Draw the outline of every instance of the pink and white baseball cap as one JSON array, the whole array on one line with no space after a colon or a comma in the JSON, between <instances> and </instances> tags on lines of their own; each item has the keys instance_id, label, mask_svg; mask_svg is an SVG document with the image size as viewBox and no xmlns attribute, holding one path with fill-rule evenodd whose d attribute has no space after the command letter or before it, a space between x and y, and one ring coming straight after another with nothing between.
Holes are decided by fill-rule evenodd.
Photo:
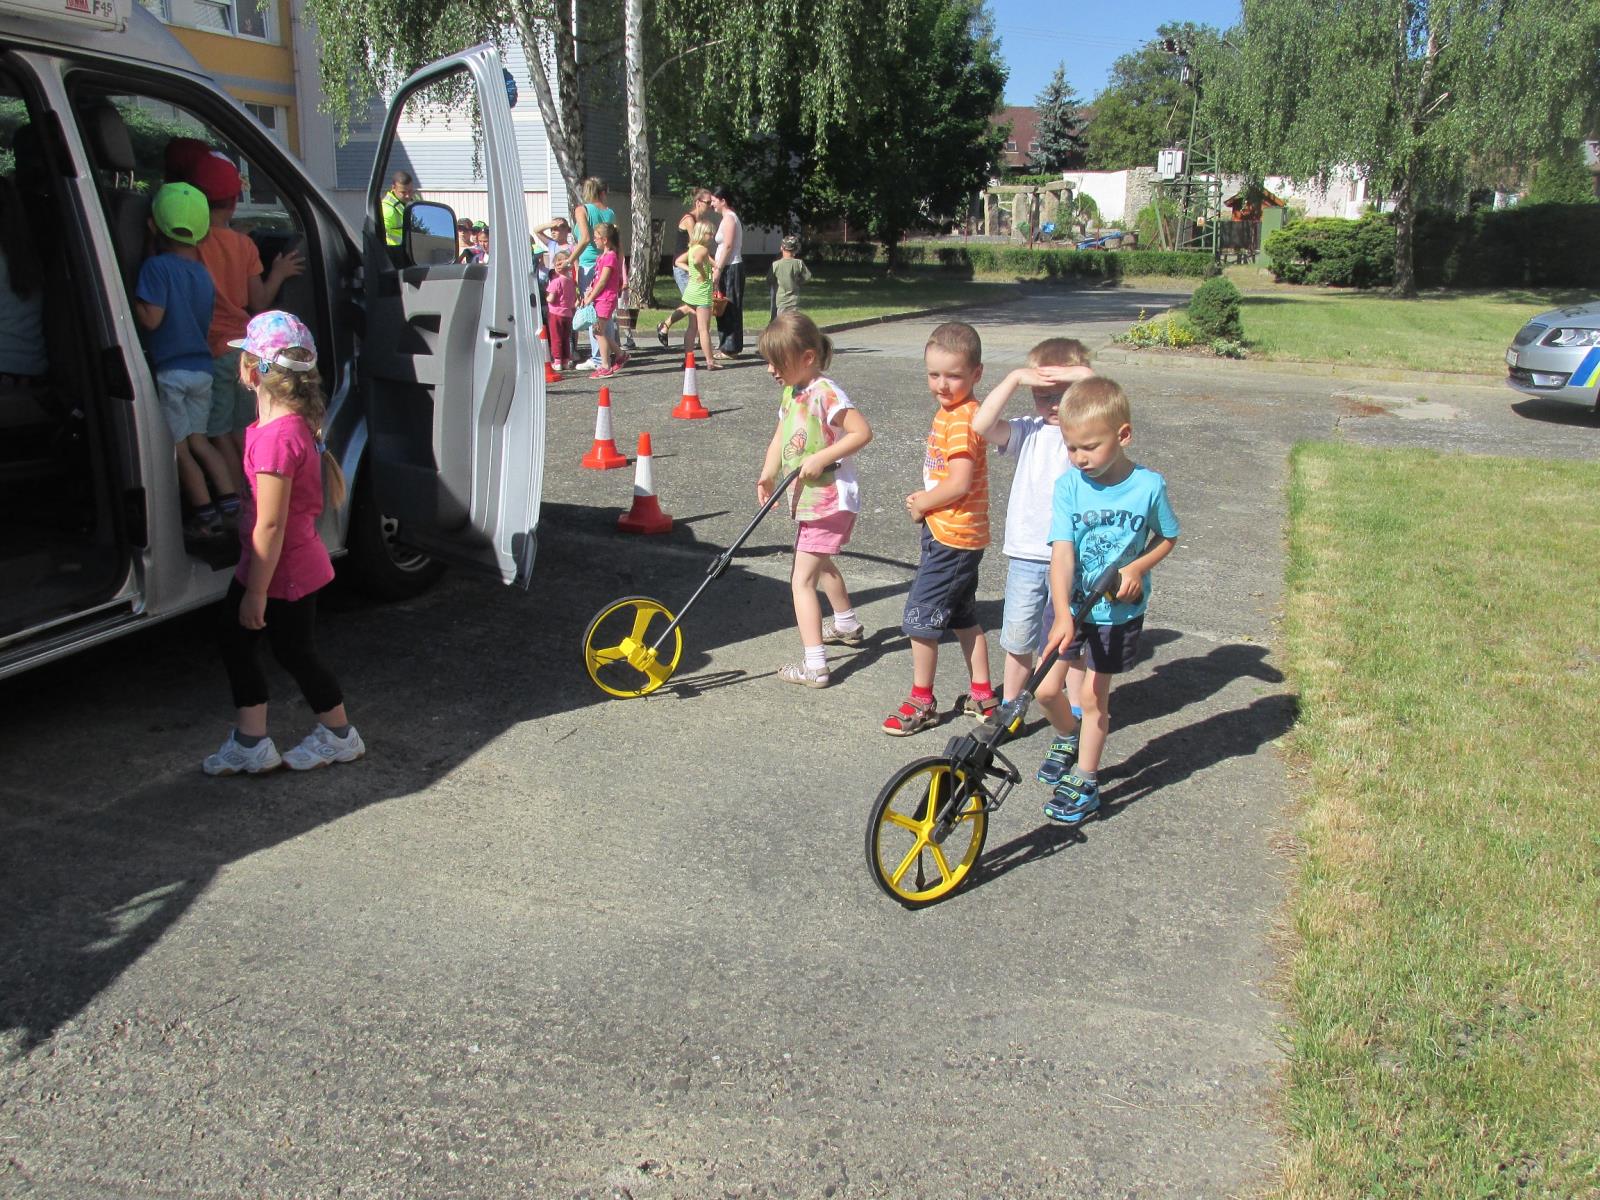
<instances>
[{"instance_id":1,"label":"pink and white baseball cap","mask_svg":"<svg viewBox=\"0 0 1600 1200\"><path fill-rule=\"evenodd\" d=\"M270 310L256 315L248 322L245 338L228 342L229 347L240 349L271 366L291 371L308 372L315 368L315 348L313 336L307 326L292 314L281 310ZM311 354L311 360L306 360L280 354L284 349L303 349Z\"/></svg>"}]
</instances>

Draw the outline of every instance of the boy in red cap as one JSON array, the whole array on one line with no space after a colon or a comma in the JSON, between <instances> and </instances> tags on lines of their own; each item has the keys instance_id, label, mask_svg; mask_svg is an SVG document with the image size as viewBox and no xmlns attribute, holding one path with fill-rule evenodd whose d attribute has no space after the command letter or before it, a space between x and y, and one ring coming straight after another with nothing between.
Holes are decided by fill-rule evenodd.
<instances>
[{"instance_id":1,"label":"boy in red cap","mask_svg":"<svg viewBox=\"0 0 1600 1200\"><path fill-rule=\"evenodd\" d=\"M242 337L251 315L271 307L284 281L304 271L304 257L296 250L285 250L276 257L272 269L264 274L259 253L251 237L232 228L231 223L242 188L241 176L231 161L213 152L195 159L190 167L190 183L205 195L210 207L210 233L200 245L201 260L215 283L215 305L207 339L213 362L213 394L206 434L222 453L236 477L236 491L242 487L243 430L256 420L256 396L240 382L239 351L227 344Z\"/></svg>"}]
</instances>

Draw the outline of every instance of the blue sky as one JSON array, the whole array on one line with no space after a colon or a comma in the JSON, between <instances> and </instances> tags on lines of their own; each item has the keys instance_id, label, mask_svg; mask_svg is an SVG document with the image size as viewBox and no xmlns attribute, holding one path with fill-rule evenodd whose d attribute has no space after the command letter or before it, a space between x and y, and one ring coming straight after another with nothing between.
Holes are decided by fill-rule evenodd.
<instances>
[{"instance_id":1,"label":"blue sky","mask_svg":"<svg viewBox=\"0 0 1600 1200\"><path fill-rule=\"evenodd\" d=\"M1137 48L1152 38L1158 25L1168 21L1186 20L1226 27L1238 20L1239 0L1082 0L1069 4L1046 4L1036 0L988 0L1010 75L1006 90L1007 105L1030 106L1060 62L1065 62L1068 81L1086 102L1103 87L1112 62L1122 54Z\"/></svg>"}]
</instances>

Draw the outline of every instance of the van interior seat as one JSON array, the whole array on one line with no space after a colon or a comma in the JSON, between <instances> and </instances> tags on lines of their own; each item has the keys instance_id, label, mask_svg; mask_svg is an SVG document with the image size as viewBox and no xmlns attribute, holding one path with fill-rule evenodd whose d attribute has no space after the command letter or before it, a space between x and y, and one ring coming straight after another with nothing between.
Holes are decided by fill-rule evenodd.
<instances>
[{"instance_id":1,"label":"van interior seat","mask_svg":"<svg viewBox=\"0 0 1600 1200\"><path fill-rule=\"evenodd\" d=\"M129 184L138 165L129 131L120 111L110 102L98 102L80 111L80 119L94 163L101 174L99 186L115 252L128 294L133 295L141 262L146 255L150 197L127 186L119 186L119 176L127 175Z\"/></svg>"}]
</instances>

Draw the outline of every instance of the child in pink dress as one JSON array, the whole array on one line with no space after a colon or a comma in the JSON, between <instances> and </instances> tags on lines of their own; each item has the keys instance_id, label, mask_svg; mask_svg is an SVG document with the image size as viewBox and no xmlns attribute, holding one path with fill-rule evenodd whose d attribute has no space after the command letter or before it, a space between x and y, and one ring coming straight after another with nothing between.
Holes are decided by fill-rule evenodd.
<instances>
[{"instance_id":1,"label":"child in pink dress","mask_svg":"<svg viewBox=\"0 0 1600 1200\"><path fill-rule=\"evenodd\" d=\"M601 253L595 263L593 279L581 302L594 305L597 319L594 330L601 353L601 367L592 374L591 378L605 378L616 374L627 361L627 356L620 348L615 317L623 281L623 272L620 257L616 251L616 226L609 222L598 222L593 229L594 244Z\"/></svg>"}]
</instances>

